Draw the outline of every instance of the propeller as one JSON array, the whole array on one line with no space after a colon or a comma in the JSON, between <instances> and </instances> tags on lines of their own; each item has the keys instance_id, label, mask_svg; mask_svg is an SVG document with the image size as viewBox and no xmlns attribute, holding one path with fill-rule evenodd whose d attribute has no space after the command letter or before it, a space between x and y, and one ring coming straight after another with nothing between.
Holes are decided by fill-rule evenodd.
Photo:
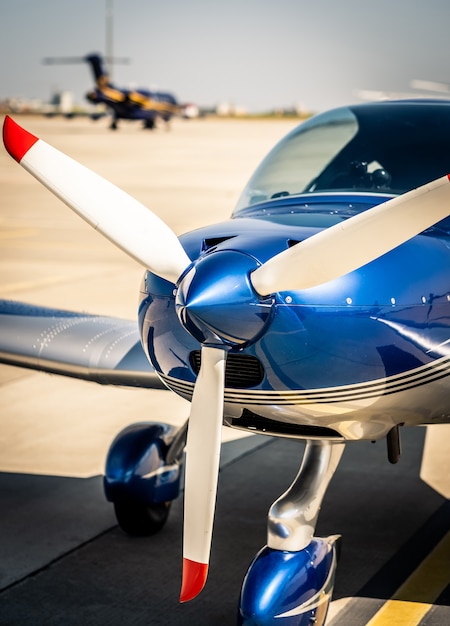
<instances>
[{"instance_id":1,"label":"propeller","mask_svg":"<svg viewBox=\"0 0 450 626\"><path fill-rule=\"evenodd\" d=\"M360 214L324 231L275 256L259 267L254 259L242 253L231 251L206 255L192 263L174 233L151 211L113 185L39 139L6 117L3 132L5 147L12 157L72 209L133 258L157 275L177 285L176 308L181 324L202 344L201 364L192 399L186 451L186 469L182 601L188 601L197 595L205 584L208 568L217 486L227 351L234 345L251 343L263 333L273 307L273 299L261 297L279 291L309 288L338 277L375 259L448 215L450 203L450 184L447 176ZM225 288L215 284L224 280Z\"/></svg>"},{"instance_id":2,"label":"propeller","mask_svg":"<svg viewBox=\"0 0 450 626\"><path fill-rule=\"evenodd\" d=\"M174 233L154 214L123 191L25 130L7 116L4 123L3 136L5 146L10 155L38 180L79 215L146 268L163 278L175 283L191 262ZM180 600L185 602L195 597L201 590L206 582L212 533L218 475L222 422L226 349L205 345L202 349L202 361L191 404L186 452L186 468L183 579ZM186 296L180 309L187 315L194 295L189 296L189 285L195 275L193 270L185 282Z\"/></svg>"},{"instance_id":3,"label":"propeller","mask_svg":"<svg viewBox=\"0 0 450 626\"><path fill-rule=\"evenodd\" d=\"M77 64L84 63L91 55L81 57L45 57L42 61L42 63L47 65L66 64ZM130 64L130 59L125 57L118 57L102 56L101 58L105 63L109 64L113 63L126 64ZM93 55L96 56L101 56L99 55Z\"/></svg>"}]
</instances>

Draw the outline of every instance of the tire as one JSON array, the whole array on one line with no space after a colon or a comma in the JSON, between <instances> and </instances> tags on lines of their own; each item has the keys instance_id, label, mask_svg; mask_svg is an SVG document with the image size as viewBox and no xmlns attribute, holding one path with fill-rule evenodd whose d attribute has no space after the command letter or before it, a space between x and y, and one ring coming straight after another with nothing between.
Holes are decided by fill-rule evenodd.
<instances>
[{"instance_id":1,"label":"tire","mask_svg":"<svg viewBox=\"0 0 450 626\"><path fill-rule=\"evenodd\" d=\"M171 502L166 502L149 506L141 503L130 500L122 500L114 503L115 515L120 528L126 533L132 536L149 536L157 533L163 528L168 518L171 506Z\"/></svg>"}]
</instances>

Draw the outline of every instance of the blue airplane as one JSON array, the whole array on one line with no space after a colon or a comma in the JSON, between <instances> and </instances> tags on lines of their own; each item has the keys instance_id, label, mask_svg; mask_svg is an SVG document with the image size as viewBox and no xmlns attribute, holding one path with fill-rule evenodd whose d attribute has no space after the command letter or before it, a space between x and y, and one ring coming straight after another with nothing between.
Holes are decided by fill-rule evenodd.
<instances>
[{"instance_id":1,"label":"blue airplane","mask_svg":"<svg viewBox=\"0 0 450 626\"><path fill-rule=\"evenodd\" d=\"M106 498L113 503L120 527L134 535L153 534L163 527L180 487L180 468L186 451L182 603L196 597L206 582L214 515L222 424L246 431L307 441L301 467L290 488L270 507L266 544L251 563L241 589L238 613L239 626L324 625L333 589L339 536L317 537L315 531L321 503L347 443L363 440L387 439L388 459L395 464L400 456L400 427L450 423L450 102L423 100L359 104L320 114L299 125L275 146L248 182L230 219L177 237L160 218L119 189L6 118L3 141L11 156L77 213L144 267L137 323L3 301L0 307L0 361L110 384L152 387L163 385L192 402L188 422L179 429L153 422L128 427L113 441L107 458L104 482Z\"/></svg>"},{"instance_id":2,"label":"blue airplane","mask_svg":"<svg viewBox=\"0 0 450 626\"><path fill-rule=\"evenodd\" d=\"M168 123L172 117L179 114L181 109L174 95L168 92L152 91L143 88L135 89L118 88L110 82L110 78L104 67L104 60L100 54L95 53L80 57L45 58L43 63L52 64L85 62L90 65L95 82L95 87L85 96L92 104L104 104L112 111L111 129L115 131L118 127L118 121L122 119L133 120L142 120L146 129L154 129L158 118Z\"/></svg>"}]
</instances>

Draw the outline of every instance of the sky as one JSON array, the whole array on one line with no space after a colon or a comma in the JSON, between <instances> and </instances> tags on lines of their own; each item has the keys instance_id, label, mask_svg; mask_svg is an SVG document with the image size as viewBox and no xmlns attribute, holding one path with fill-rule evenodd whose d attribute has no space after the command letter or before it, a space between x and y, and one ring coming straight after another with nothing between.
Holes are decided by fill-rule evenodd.
<instances>
[{"instance_id":1,"label":"sky","mask_svg":"<svg viewBox=\"0 0 450 626\"><path fill-rule=\"evenodd\" d=\"M42 64L42 58L52 56L84 56L90 52L106 52L106 9L108 2L113 8L113 52L115 56L130 58L130 64L113 66L113 79L116 86L156 88L173 92L180 102L193 102L204 108L227 102L254 112L301 105L312 112L360 101L357 93L359 89L410 92L410 80L417 79L450 82L449 55L450 1L444 0L160 0L0 0L0 99L7 97L41 98L47 102L54 91L72 91L79 103L93 84L88 65L51 66Z\"/></svg>"}]
</instances>

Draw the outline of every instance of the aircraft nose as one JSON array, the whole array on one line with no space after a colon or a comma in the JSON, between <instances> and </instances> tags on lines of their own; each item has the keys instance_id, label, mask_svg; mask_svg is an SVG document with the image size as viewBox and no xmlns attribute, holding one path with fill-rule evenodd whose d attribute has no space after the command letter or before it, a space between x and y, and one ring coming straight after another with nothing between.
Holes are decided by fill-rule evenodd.
<instances>
[{"instance_id":1,"label":"aircraft nose","mask_svg":"<svg viewBox=\"0 0 450 626\"><path fill-rule=\"evenodd\" d=\"M209 254L198 261L183 278L179 286L176 297L176 310L182 324L193 336L203 344L236 346L254 341L263 331L271 316L273 302L271 298L262 298L253 290L248 276L257 266L257 262L251 257L238 251L220 251Z\"/></svg>"}]
</instances>

